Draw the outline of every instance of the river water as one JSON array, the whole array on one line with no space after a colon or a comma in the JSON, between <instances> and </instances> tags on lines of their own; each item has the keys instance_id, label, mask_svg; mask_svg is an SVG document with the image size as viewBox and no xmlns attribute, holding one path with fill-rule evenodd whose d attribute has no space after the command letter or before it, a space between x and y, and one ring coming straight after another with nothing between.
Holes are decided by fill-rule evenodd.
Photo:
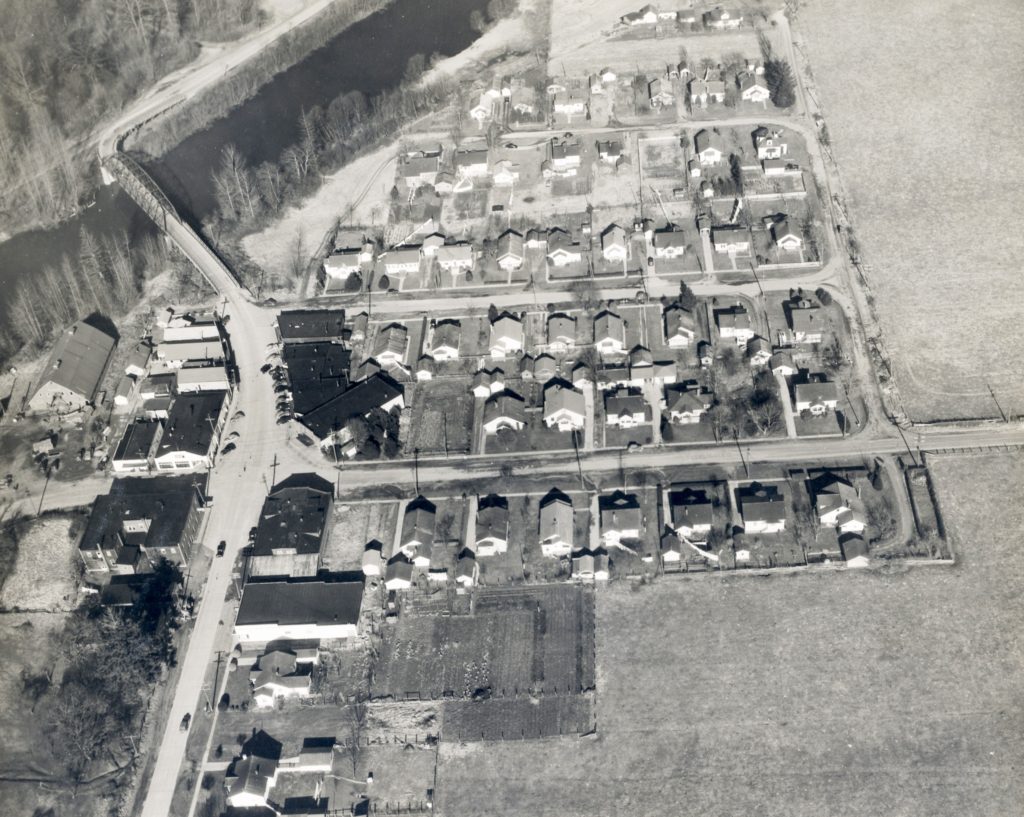
<instances>
[{"instance_id":1,"label":"river water","mask_svg":"<svg viewBox=\"0 0 1024 817\"><path fill-rule=\"evenodd\" d=\"M370 97L399 84L409 58L416 53L454 55L470 45L478 35L468 24L471 11L485 9L487 0L396 0L389 6L350 26L319 49L263 86L252 98L204 130L189 137L164 156L144 164L182 214L196 225L215 209L212 176L219 165L223 146L232 142L252 165L277 160L285 148L297 141L299 116L313 106L325 107L338 95L357 89ZM117 186L100 188L95 204L74 218L52 228L24 232L0 244L0 321L4 318L17 283L48 265L59 265L62 254L77 260L80 230L83 226L100 235L126 231L135 241L156 230L150 221Z\"/></svg>"}]
</instances>

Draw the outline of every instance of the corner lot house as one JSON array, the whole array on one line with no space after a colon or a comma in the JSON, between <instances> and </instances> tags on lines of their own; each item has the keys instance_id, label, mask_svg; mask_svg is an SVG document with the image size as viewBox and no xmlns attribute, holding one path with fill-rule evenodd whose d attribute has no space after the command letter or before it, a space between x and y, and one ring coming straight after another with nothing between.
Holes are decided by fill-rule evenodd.
<instances>
[{"instance_id":1,"label":"corner lot house","mask_svg":"<svg viewBox=\"0 0 1024 817\"><path fill-rule=\"evenodd\" d=\"M789 333L781 333L780 341L784 343L801 344L817 344L823 341L825 329L825 317L819 308L803 302L787 310L787 316L790 329Z\"/></svg>"},{"instance_id":2,"label":"corner lot house","mask_svg":"<svg viewBox=\"0 0 1024 817\"><path fill-rule=\"evenodd\" d=\"M115 339L84 321L79 321L63 332L56 343L46 366L35 385L35 389L27 404L29 411L55 411L63 413L82 409L94 399L116 344Z\"/></svg>"},{"instance_id":3,"label":"corner lot house","mask_svg":"<svg viewBox=\"0 0 1024 817\"><path fill-rule=\"evenodd\" d=\"M788 145L782 138L782 132L778 130L771 130L763 126L756 129L752 135L757 155L757 160L762 161L768 159L779 159L788 154Z\"/></svg>"},{"instance_id":4,"label":"corner lot house","mask_svg":"<svg viewBox=\"0 0 1024 817\"><path fill-rule=\"evenodd\" d=\"M785 497L776 486L768 486L755 482L738 490L744 529L747 534L762 534L782 532L785 528L786 518L786 504Z\"/></svg>"},{"instance_id":5,"label":"corner lot house","mask_svg":"<svg viewBox=\"0 0 1024 817\"><path fill-rule=\"evenodd\" d=\"M774 223L771 228L771 233L774 243L780 250L787 251L799 251L803 246L803 239L793 228L788 219L783 219Z\"/></svg>"},{"instance_id":6,"label":"corner lot house","mask_svg":"<svg viewBox=\"0 0 1024 817\"><path fill-rule=\"evenodd\" d=\"M851 533L862 534L866 526L867 519L865 506L856 489L848 480L834 473L826 473L810 481L809 487L814 500L815 512L822 527L836 528L840 533Z\"/></svg>"},{"instance_id":7,"label":"corner lot house","mask_svg":"<svg viewBox=\"0 0 1024 817\"><path fill-rule=\"evenodd\" d=\"M240 809L266 808L272 790L276 784L283 745L261 730L244 743L242 756L232 761L225 774L226 801L229 806Z\"/></svg>"},{"instance_id":8,"label":"corner lot house","mask_svg":"<svg viewBox=\"0 0 1024 817\"><path fill-rule=\"evenodd\" d=\"M625 328L623 320L618 314L605 310L596 316L594 322L594 346L602 356L606 356L625 353Z\"/></svg>"},{"instance_id":9,"label":"corner lot house","mask_svg":"<svg viewBox=\"0 0 1024 817\"><path fill-rule=\"evenodd\" d=\"M257 526L249 564L250 576L311 577L316 575L322 565L321 553L328 531L334 489L331 483L312 473L292 475L274 487L264 502Z\"/></svg>"},{"instance_id":10,"label":"corner lot house","mask_svg":"<svg viewBox=\"0 0 1024 817\"><path fill-rule=\"evenodd\" d=\"M226 392L213 391L179 396L172 404L164 425L164 431L153 461L158 471L191 470L211 467L215 458L221 432L227 419L229 405Z\"/></svg>"},{"instance_id":11,"label":"corner lot house","mask_svg":"<svg viewBox=\"0 0 1024 817\"><path fill-rule=\"evenodd\" d=\"M715 319L722 339L733 339L741 346L754 337L754 333L750 315L743 305L735 305L729 308L715 311Z\"/></svg>"},{"instance_id":12,"label":"corner lot house","mask_svg":"<svg viewBox=\"0 0 1024 817\"><path fill-rule=\"evenodd\" d=\"M491 325L489 350L491 358L500 359L514 356L523 350L524 337L522 324L518 318L507 312L500 315Z\"/></svg>"},{"instance_id":13,"label":"corner lot house","mask_svg":"<svg viewBox=\"0 0 1024 817\"><path fill-rule=\"evenodd\" d=\"M835 411L838 404L838 392L836 383L832 381L817 380L810 382L797 384L794 388L794 398L795 408L797 412L809 411L812 416L821 416L831 411Z\"/></svg>"},{"instance_id":14,"label":"corner lot house","mask_svg":"<svg viewBox=\"0 0 1024 817\"><path fill-rule=\"evenodd\" d=\"M233 638L243 646L280 640L315 640L349 638L357 635L363 590L363 581L306 581L292 582L278 581L256 582L249 581L244 587L233 631Z\"/></svg>"},{"instance_id":15,"label":"corner lot house","mask_svg":"<svg viewBox=\"0 0 1024 817\"><path fill-rule=\"evenodd\" d=\"M585 424L586 412L584 395L565 381L556 380L549 382L544 391L544 422L550 428L556 428L561 432L582 430Z\"/></svg>"},{"instance_id":16,"label":"corner lot house","mask_svg":"<svg viewBox=\"0 0 1024 817\"><path fill-rule=\"evenodd\" d=\"M563 492L553 488L539 503L539 536L542 552L545 557L559 557L568 555L574 547L574 511L572 500Z\"/></svg>"},{"instance_id":17,"label":"corner lot house","mask_svg":"<svg viewBox=\"0 0 1024 817\"><path fill-rule=\"evenodd\" d=\"M507 498L492 494L481 499L479 503L476 518L476 555L482 557L495 555L507 552L509 525L509 512Z\"/></svg>"}]
</instances>

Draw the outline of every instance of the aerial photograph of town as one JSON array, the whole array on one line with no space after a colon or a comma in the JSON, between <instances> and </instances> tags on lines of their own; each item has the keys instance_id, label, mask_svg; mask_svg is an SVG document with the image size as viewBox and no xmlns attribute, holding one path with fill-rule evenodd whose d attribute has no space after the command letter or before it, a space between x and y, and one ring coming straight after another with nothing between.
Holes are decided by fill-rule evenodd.
<instances>
[{"instance_id":1,"label":"aerial photograph of town","mask_svg":"<svg viewBox=\"0 0 1024 817\"><path fill-rule=\"evenodd\" d=\"M347 0L1 0L0 96L0 816L19 817L1021 817L1024 806L1024 273L1022 106L1007 97L1024 72L1024 2L1012 0Z\"/></svg>"}]
</instances>

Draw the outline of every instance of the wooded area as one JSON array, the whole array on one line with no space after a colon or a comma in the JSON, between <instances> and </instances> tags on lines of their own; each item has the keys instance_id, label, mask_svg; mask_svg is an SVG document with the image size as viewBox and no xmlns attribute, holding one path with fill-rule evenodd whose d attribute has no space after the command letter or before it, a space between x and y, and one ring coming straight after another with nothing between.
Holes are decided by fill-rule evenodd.
<instances>
[{"instance_id":1,"label":"wooded area","mask_svg":"<svg viewBox=\"0 0 1024 817\"><path fill-rule=\"evenodd\" d=\"M108 113L118 109L165 74L191 60L198 52L197 40L231 40L262 20L257 0L7 0L0 32L0 232L13 232L58 221L74 213L93 183L86 176L94 159L92 152L80 149L93 128Z\"/></svg>"}]
</instances>

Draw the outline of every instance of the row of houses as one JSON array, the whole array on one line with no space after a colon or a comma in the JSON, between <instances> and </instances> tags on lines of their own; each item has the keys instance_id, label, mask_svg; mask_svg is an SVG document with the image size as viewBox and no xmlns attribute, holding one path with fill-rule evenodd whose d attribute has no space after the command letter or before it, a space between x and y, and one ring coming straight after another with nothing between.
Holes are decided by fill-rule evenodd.
<instances>
[{"instance_id":1,"label":"row of houses","mask_svg":"<svg viewBox=\"0 0 1024 817\"><path fill-rule=\"evenodd\" d=\"M692 25L701 21L706 28L713 30L723 30L736 29L743 24L744 16L741 10L726 8L718 6L702 13L691 7L675 9L658 7L648 3L637 11L628 13L619 18L620 23L629 27L673 23Z\"/></svg>"}]
</instances>

